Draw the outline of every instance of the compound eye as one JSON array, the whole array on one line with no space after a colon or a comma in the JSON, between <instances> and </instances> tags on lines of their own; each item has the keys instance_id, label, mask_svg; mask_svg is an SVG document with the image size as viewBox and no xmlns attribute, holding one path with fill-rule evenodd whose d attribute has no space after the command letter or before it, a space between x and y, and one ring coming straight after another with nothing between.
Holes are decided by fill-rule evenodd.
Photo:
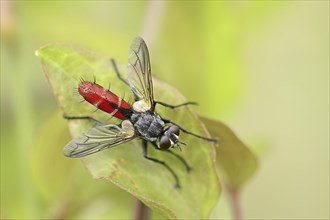
<instances>
[{"instance_id":1,"label":"compound eye","mask_svg":"<svg viewBox=\"0 0 330 220\"><path fill-rule=\"evenodd\" d=\"M169 129L169 131L177 135L178 136L179 136L180 130L178 126L174 125L172 125Z\"/></svg>"},{"instance_id":2,"label":"compound eye","mask_svg":"<svg viewBox=\"0 0 330 220\"><path fill-rule=\"evenodd\" d=\"M166 150L171 147L171 143L169 138L168 137L164 135L164 136L161 137L159 142L159 146L161 150Z\"/></svg>"}]
</instances>

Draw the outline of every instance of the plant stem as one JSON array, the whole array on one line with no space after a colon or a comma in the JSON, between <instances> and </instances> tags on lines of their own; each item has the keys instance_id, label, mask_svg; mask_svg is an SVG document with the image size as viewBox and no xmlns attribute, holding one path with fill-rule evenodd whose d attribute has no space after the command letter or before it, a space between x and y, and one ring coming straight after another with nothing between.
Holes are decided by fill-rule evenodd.
<instances>
[{"instance_id":1,"label":"plant stem","mask_svg":"<svg viewBox=\"0 0 330 220\"><path fill-rule=\"evenodd\" d=\"M239 193L237 190L233 189L228 189L229 194L231 201L232 210L234 219L237 220L241 220L243 219L242 214L241 206L240 202Z\"/></svg>"},{"instance_id":2,"label":"plant stem","mask_svg":"<svg viewBox=\"0 0 330 220\"><path fill-rule=\"evenodd\" d=\"M135 205L134 215L133 219L136 220L148 220L149 218L149 209L143 202L136 198Z\"/></svg>"}]
</instances>

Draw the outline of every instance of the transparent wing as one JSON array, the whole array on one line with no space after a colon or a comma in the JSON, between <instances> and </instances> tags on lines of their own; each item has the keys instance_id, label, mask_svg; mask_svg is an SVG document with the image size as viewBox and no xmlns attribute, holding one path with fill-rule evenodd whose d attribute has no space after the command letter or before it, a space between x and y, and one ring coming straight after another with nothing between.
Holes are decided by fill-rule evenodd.
<instances>
[{"instance_id":1,"label":"transparent wing","mask_svg":"<svg viewBox=\"0 0 330 220\"><path fill-rule=\"evenodd\" d=\"M128 81L130 85L132 91L137 99L133 106L134 110L141 112L144 112L149 110L153 110L153 87L151 73L150 61L148 49L146 44L142 38L138 37L133 40L130 48L128 62Z\"/></svg>"},{"instance_id":2,"label":"transparent wing","mask_svg":"<svg viewBox=\"0 0 330 220\"><path fill-rule=\"evenodd\" d=\"M63 152L65 156L70 157L81 157L89 155L106 149L123 143L131 140L135 137L134 134L134 130L130 130L134 127L129 127L132 125L125 126L124 127L122 123L122 127L115 125L107 125L97 126L80 135L72 140L64 147Z\"/></svg>"}]
</instances>

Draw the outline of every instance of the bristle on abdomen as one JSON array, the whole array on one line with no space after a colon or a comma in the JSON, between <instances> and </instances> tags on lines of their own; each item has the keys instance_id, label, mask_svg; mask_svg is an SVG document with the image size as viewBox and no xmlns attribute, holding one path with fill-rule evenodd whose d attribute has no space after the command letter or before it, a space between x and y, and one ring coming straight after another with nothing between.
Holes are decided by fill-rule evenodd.
<instances>
[{"instance_id":1,"label":"bristle on abdomen","mask_svg":"<svg viewBox=\"0 0 330 220\"><path fill-rule=\"evenodd\" d=\"M95 107L112 115L119 119L123 120L128 118L128 117L131 113L132 106L128 103L122 99L120 98L110 91L97 84L92 82L84 81L79 84L78 90L81 96L88 102L95 106Z\"/></svg>"}]
</instances>

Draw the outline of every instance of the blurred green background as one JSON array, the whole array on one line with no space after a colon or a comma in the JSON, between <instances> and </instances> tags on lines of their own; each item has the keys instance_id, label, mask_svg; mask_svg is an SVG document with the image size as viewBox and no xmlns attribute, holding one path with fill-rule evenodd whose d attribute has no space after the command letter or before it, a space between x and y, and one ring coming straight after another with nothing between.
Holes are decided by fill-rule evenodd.
<instances>
[{"instance_id":1,"label":"blurred green background","mask_svg":"<svg viewBox=\"0 0 330 220\"><path fill-rule=\"evenodd\" d=\"M79 161L63 158L61 150L64 144L70 138L66 131L55 126L52 133L48 132L50 120L62 128L65 124L57 110L55 99L41 69L39 60L33 53L47 43L63 42L81 46L126 63L128 50L131 40L138 35L143 36L149 47L153 72L160 78L175 86L190 100L197 101L200 105L196 108L201 114L224 121L247 143L260 159L259 171L242 193L243 216L248 219L329 219L329 1L256 1L187 2L157 1L152 2L128 1L124 2L108 1L1 1L1 215L2 219L19 218L55 218L65 217L65 207L72 207L74 217L81 218L108 217L109 205L123 217L131 217L126 208L133 206L133 199L112 186L113 198L105 196L110 184L92 180ZM221 202L217 210L223 218L230 218L230 211L227 202ZM58 135L59 143L51 143L47 146L39 146L40 139L45 139L52 135ZM49 153L49 148L54 157L46 157ZM80 189L71 189L78 184ZM40 170L43 164L46 170Z\"/></svg>"}]
</instances>

